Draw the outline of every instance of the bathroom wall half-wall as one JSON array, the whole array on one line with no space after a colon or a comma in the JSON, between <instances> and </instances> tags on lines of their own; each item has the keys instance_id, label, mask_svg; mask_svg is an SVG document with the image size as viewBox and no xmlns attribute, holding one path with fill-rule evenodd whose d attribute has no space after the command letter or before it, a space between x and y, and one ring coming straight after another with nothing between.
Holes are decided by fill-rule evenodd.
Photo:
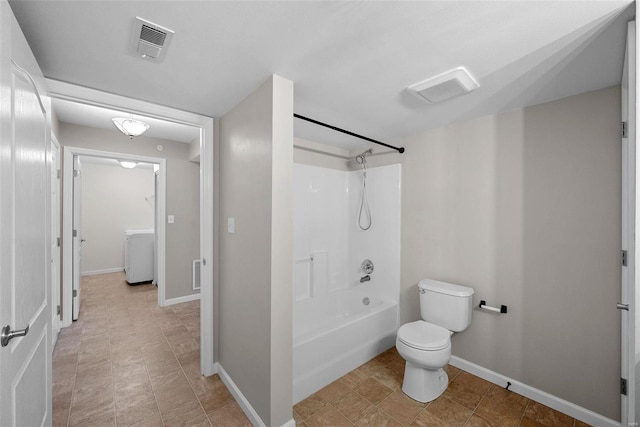
<instances>
[{"instance_id":1,"label":"bathroom wall half-wall","mask_svg":"<svg viewBox=\"0 0 640 427\"><path fill-rule=\"evenodd\" d=\"M166 224L166 275L165 298L170 299L191 295L200 292L192 290L192 260L200 258L199 238L199 164L189 161L189 145L184 143L142 136L132 140L115 130L107 130L65 123L60 123L58 137L60 145L105 151L161 158L166 158L167 181L166 212L175 216L175 224ZM163 145L163 152L156 149L157 145ZM118 209L118 205L111 208Z\"/></svg>"},{"instance_id":2,"label":"bathroom wall half-wall","mask_svg":"<svg viewBox=\"0 0 640 427\"><path fill-rule=\"evenodd\" d=\"M293 82L274 75L219 120L219 135L217 143L219 154L219 251L217 324L218 336L218 361L223 370L221 375L225 381L232 380L235 386L234 391L241 392L265 426L280 426L292 421L292 338L293 260L292 193L293 127ZM235 226L229 226L229 219L233 219Z\"/></svg>"},{"instance_id":3,"label":"bathroom wall half-wall","mask_svg":"<svg viewBox=\"0 0 640 427\"><path fill-rule=\"evenodd\" d=\"M420 319L417 283L422 278L432 278L474 287L474 304L483 298L490 305L508 305L508 314L497 315L475 310L470 328L452 337L454 355L615 420L620 420L620 316L614 305L620 299L621 198L620 89L619 85L516 110L465 121L390 142L406 148L406 153L368 157L369 167L402 162L401 270L400 323ZM296 149L296 162L327 167L330 157Z\"/></svg>"}]
</instances>

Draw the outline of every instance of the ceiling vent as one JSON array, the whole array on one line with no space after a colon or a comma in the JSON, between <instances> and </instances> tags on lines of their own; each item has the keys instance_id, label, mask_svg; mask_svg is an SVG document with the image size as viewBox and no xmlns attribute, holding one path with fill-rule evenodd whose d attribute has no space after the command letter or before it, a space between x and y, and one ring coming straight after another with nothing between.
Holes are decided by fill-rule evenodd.
<instances>
[{"instance_id":1,"label":"ceiling vent","mask_svg":"<svg viewBox=\"0 0 640 427\"><path fill-rule=\"evenodd\" d=\"M164 58L168 46L174 33L174 31L136 16L130 46L131 51L137 56L152 62L161 62Z\"/></svg>"},{"instance_id":2,"label":"ceiling vent","mask_svg":"<svg viewBox=\"0 0 640 427\"><path fill-rule=\"evenodd\" d=\"M472 77L463 66L423 81L408 87L408 91L423 101L431 104L436 103L468 93L479 87L478 83Z\"/></svg>"}]
</instances>

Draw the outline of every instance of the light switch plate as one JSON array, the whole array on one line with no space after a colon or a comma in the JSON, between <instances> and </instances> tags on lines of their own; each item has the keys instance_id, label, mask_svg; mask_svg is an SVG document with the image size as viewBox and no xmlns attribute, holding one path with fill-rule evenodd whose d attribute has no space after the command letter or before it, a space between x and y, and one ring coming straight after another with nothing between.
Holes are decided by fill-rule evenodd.
<instances>
[{"instance_id":1,"label":"light switch plate","mask_svg":"<svg viewBox=\"0 0 640 427\"><path fill-rule=\"evenodd\" d=\"M175 222L175 218L174 215L168 215L168 222L169 224L173 224Z\"/></svg>"},{"instance_id":2,"label":"light switch plate","mask_svg":"<svg viewBox=\"0 0 640 427\"><path fill-rule=\"evenodd\" d=\"M228 233L232 234L235 233L235 219L234 217L230 217L228 218L227 229Z\"/></svg>"}]
</instances>

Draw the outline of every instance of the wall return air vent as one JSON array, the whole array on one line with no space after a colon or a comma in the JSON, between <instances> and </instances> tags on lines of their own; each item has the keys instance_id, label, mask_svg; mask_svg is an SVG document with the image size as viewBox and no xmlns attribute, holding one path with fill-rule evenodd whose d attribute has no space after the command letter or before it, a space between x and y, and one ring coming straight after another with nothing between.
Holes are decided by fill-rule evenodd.
<instances>
[{"instance_id":1,"label":"wall return air vent","mask_svg":"<svg viewBox=\"0 0 640 427\"><path fill-rule=\"evenodd\" d=\"M146 60L153 62L161 62L165 57L167 48L173 36L174 31L136 16L134 23L130 46L130 49L133 54Z\"/></svg>"},{"instance_id":2,"label":"wall return air vent","mask_svg":"<svg viewBox=\"0 0 640 427\"><path fill-rule=\"evenodd\" d=\"M407 88L409 92L421 100L430 104L436 103L468 93L480 86L477 83L464 67L460 67L412 85Z\"/></svg>"}]
</instances>

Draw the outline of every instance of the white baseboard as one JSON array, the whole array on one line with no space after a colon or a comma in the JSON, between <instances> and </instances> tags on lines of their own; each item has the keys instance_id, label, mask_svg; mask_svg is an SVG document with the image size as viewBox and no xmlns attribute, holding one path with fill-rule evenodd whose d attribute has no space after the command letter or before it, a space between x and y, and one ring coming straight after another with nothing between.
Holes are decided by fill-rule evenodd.
<instances>
[{"instance_id":1,"label":"white baseboard","mask_svg":"<svg viewBox=\"0 0 640 427\"><path fill-rule=\"evenodd\" d=\"M245 414L249 419L253 426L267 427L255 411L251 405L221 365L217 361L215 364L217 372L223 382L227 387Z\"/></svg>"},{"instance_id":2,"label":"white baseboard","mask_svg":"<svg viewBox=\"0 0 640 427\"><path fill-rule=\"evenodd\" d=\"M103 274L119 272L123 272L125 268L121 267L118 267L114 268L104 269L98 270L86 271L81 273L81 276L90 276Z\"/></svg>"},{"instance_id":3,"label":"white baseboard","mask_svg":"<svg viewBox=\"0 0 640 427\"><path fill-rule=\"evenodd\" d=\"M509 390L547 406L593 426L606 427L620 427L620 423L560 398L485 368L455 356L452 356L450 362L451 365L477 376L502 387L506 387L507 382L510 382Z\"/></svg>"},{"instance_id":4,"label":"white baseboard","mask_svg":"<svg viewBox=\"0 0 640 427\"><path fill-rule=\"evenodd\" d=\"M163 306L168 306L183 303L201 299L200 298L200 293L189 295L186 296L169 299L165 300Z\"/></svg>"},{"instance_id":5,"label":"white baseboard","mask_svg":"<svg viewBox=\"0 0 640 427\"><path fill-rule=\"evenodd\" d=\"M256 426L261 427L266 427L264 423L255 411L251 405L224 369L217 361L214 366L216 372L230 391L234 398L250 421L254 427ZM295 427L296 424L293 418L281 426L284 427Z\"/></svg>"}]
</instances>

